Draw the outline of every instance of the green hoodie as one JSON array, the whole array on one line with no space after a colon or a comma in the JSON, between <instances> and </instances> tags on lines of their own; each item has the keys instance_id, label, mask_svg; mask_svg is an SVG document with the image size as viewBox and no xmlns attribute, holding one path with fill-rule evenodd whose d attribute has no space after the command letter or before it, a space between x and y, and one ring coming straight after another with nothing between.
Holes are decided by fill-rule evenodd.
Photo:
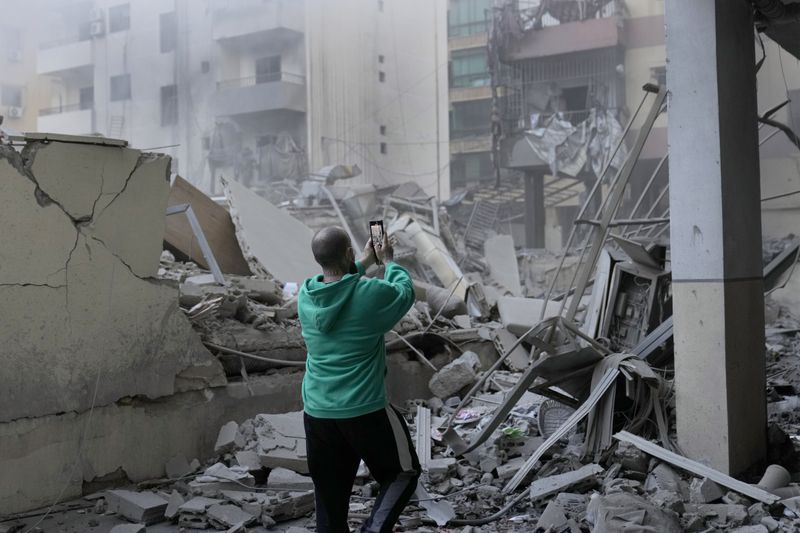
<instances>
[{"instance_id":1,"label":"green hoodie","mask_svg":"<svg viewBox=\"0 0 800 533\"><path fill-rule=\"evenodd\" d=\"M386 369L384 336L405 314L413 304L415 299L412 280L407 271L396 263L390 262L386 265L384 279L366 278L361 262L356 262L358 273L346 275L338 281L324 284L322 275L307 279L299 291L298 300L298 313L307 350L306 372L303 380L302 393L305 412L314 417L339 419L359 416L384 408L387 404L384 379Z\"/></svg>"}]
</instances>

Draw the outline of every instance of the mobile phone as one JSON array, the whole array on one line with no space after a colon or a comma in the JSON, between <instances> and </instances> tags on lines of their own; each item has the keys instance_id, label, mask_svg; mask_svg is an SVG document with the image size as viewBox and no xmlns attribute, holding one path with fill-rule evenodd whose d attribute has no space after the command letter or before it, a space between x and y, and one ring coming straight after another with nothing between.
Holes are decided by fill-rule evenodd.
<instances>
[{"instance_id":1,"label":"mobile phone","mask_svg":"<svg viewBox=\"0 0 800 533\"><path fill-rule=\"evenodd\" d=\"M372 244L373 251L375 254L377 264L381 264L380 260L375 252L375 243L382 243L384 238L384 229L383 220L369 221L369 232Z\"/></svg>"}]
</instances>

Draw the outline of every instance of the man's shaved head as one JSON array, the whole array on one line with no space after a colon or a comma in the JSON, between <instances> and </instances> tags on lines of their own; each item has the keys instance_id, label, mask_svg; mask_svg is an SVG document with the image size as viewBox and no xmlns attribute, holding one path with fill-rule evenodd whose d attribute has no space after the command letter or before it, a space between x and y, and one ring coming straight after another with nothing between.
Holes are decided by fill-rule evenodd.
<instances>
[{"instance_id":1,"label":"man's shaved head","mask_svg":"<svg viewBox=\"0 0 800 533\"><path fill-rule=\"evenodd\" d=\"M311 244L312 252L317 262L324 270L344 268L346 273L349 269L349 263L353 260L347 257L347 252L352 246L350 239L346 231L342 227L336 226L331 226L319 230L314 236Z\"/></svg>"}]
</instances>

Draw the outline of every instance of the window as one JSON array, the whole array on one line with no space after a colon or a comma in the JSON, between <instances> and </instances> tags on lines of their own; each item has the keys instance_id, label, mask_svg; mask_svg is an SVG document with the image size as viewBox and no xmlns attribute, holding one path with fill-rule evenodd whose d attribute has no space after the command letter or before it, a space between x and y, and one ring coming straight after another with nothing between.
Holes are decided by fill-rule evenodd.
<instances>
[{"instance_id":1,"label":"window","mask_svg":"<svg viewBox=\"0 0 800 533\"><path fill-rule=\"evenodd\" d=\"M379 74L379 82L383 82L382 83L386 81L386 74L384 71L380 71Z\"/></svg>"},{"instance_id":2,"label":"window","mask_svg":"<svg viewBox=\"0 0 800 533\"><path fill-rule=\"evenodd\" d=\"M174 12L160 14L160 52L163 53L174 51L176 47L177 28L176 13Z\"/></svg>"},{"instance_id":3,"label":"window","mask_svg":"<svg viewBox=\"0 0 800 533\"><path fill-rule=\"evenodd\" d=\"M378 58L378 62L382 64L383 64L385 59L384 55L379 55Z\"/></svg>"},{"instance_id":4,"label":"window","mask_svg":"<svg viewBox=\"0 0 800 533\"><path fill-rule=\"evenodd\" d=\"M384 0L378 0L378 8L379 12L383 12L384 10Z\"/></svg>"},{"instance_id":5,"label":"window","mask_svg":"<svg viewBox=\"0 0 800 533\"><path fill-rule=\"evenodd\" d=\"M80 109L84 110L86 109L90 109L93 107L94 99L94 91L93 87L84 87L79 90L79 95Z\"/></svg>"},{"instance_id":6,"label":"window","mask_svg":"<svg viewBox=\"0 0 800 533\"><path fill-rule=\"evenodd\" d=\"M211 141L210 136L203 136L202 139L202 149L205 150L210 150L211 145Z\"/></svg>"},{"instance_id":7,"label":"window","mask_svg":"<svg viewBox=\"0 0 800 533\"><path fill-rule=\"evenodd\" d=\"M477 50L479 51L454 52L452 56L451 70L452 78L451 83L452 87L465 87L488 86L491 80L487 60L487 54L485 50Z\"/></svg>"},{"instance_id":8,"label":"window","mask_svg":"<svg viewBox=\"0 0 800 533\"><path fill-rule=\"evenodd\" d=\"M164 126L176 124L178 121L178 103L177 86L175 85L161 86L161 125Z\"/></svg>"},{"instance_id":9,"label":"window","mask_svg":"<svg viewBox=\"0 0 800 533\"><path fill-rule=\"evenodd\" d=\"M281 79L281 56L270 56L256 60L255 65L255 72L256 84L278 81Z\"/></svg>"},{"instance_id":10,"label":"window","mask_svg":"<svg viewBox=\"0 0 800 533\"><path fill-rule=\"evenodd\" d=\"M109 8L109 33L112 33L127 30L130 28L130 4L123 4Z\"/></svg>"},{"instance_id":11,"label":"window","mask_svg":"<svg viewBox=\"0 0 800 533\"><path fill-rule=\"evenodd\" d=\"M491 126L491 104L490 100L476 100L474 101L455 103L452 106L451 117L451 138L458 139L467 137L489 135Z\"/></svg>"},{"instance_id":12,"label":"window","mask_svg":"<svg viewBox=\"0 0 800 533\"><path fill-rule=\"evenodd\" d=\"M388 148L387 143L383 142L381 142L380 145L380 153L385 155L386 154L388 153Z\"/></svg>"},{"instance_id":13,"label":"window","mask_svg":"<svg viewBox=\"0 0 800 533\"><path fill-rule=\"evenodd\" d=\"M206 60L201 62L201 72L204 73L208 73L210 70L210 62Z\"/></svg>"},{"instance_id":14,"label":"window","mask_svg":"<svg viewBox=\"0 0 800 533\"><path fill-rule=\"evenodd\" d=\"M110 101L117 101L126 100L131 98L131 89L130 74L124 74L122 75L114 76L110 78Z\"/></svg>"},{"instance_id":15,"label":"window","mask_svg":"<svg viewBox=\"0 0 800 533\"><path fill-rule=\"evenodd\" d=\"M482 33L487 31L487 12L491 7L491 0L452 0L448 16L448 35L451 37L468 36Z\"/></svg>"},{"instance_id":16,"label":"window","mask_svg":"<svg viewBox=\"0 0 800 533\"><path fill-rule=\"evenodd\" d=\"M380 133L380 135L385 136L387 130L385 125L380 125L379 129Z\"/></svg>"},{"instance_id":17,"label":"window","mask_svg":"<svg viewBox=\"0 0 800 533\"><path fill-rule=\"evenodd\" d=\"M1 91L0 98L0 104L3 106L22 107L22 95L23 89L21 86L13 85L5 85L5 84L0 87Z\"/></svg>"}]
</instances>

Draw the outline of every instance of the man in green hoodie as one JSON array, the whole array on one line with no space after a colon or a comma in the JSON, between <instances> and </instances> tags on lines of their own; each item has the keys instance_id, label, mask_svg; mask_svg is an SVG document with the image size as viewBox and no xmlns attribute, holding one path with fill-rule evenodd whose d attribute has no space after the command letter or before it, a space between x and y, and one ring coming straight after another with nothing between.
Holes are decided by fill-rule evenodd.
<instances>
[{"instance_id":1,"label":"man in green hoodie","mask_svg":"<svg viewBox=\"0 0 800 533\"><path fill-rule=\"evenodd\" d=\"M401 319L414 303L413 283L407 271L393 260L393 251L387 237L374 247L368 242L362 261L357 262L348 234L341 227L330 227L319 231L312 240L312 252L323 273L305 281L298 294L298 313L308 354L302 389L308 464L315 488L317 533L349 532L347 521L350 495L359 464L362 459L381 487L371 514L362 527L363 532L390 532L415 490L420 473L420 467L404 418L387 401L384 379L386 371L384 335ZM365 278L365 270L376 262L376 256L385 266L384 279Z\"/></svg>"}]
</instances>

